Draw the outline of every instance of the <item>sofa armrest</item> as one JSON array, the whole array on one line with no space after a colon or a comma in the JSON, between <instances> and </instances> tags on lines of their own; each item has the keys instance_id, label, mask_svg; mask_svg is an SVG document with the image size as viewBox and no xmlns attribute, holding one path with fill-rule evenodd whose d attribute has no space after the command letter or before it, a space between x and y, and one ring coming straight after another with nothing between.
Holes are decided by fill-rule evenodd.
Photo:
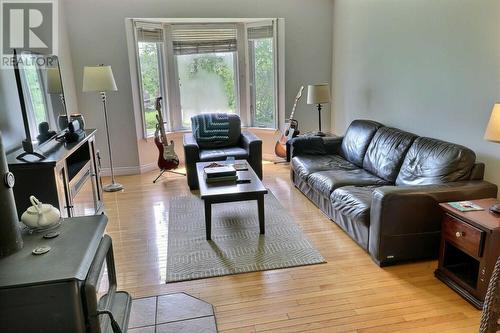
<instances>
[{"instance_id":1,"label":"sofa armrest","mask_svg":"<svg viewBox=\"0 0 500 333\"><path fill-rule=\"evenodd\" d=\"M259 137L254 134L253 133L244 131L245 132L241 132L241 146L245 149L250 152L251 150L260 145L261 146L262 145L262 141Z\"/></svg>"},{"instance_id":2,"label":"sofa armrest","mask_svg":"<svg viewBox=\"0 0 500 333\"><path fill-rule=\"evenodd\" d=\"M194 161L198 161L199 159L199 147L196 140L193 135L192 133L185 133L183 139L183 145L186 156L186 162L187 160Z\"/></svg>"},{"instance_id":3,"label":"sofa armrest","mask_svg":"<svg viewBox=\"0 0 500 333\"><path fill-rule=\"evenodd\" d=\"M301 136L294 138L290 142L290 147L291 151L290 154L291 158L302 155L316 155L337 154L340 148L342 141L343 137L320 137L310 135L312 136Z\"/></svg>"},{"instance_id":4,"label":"sofa armrest","mask_svg":"<svg viewBox=\"0 0 500 333\"><path fill-rule=\"evenodd\" d=\"M340 137L323 137L324 144L325 148L327 154L338 155L340 152L340 150L344 136Z\"/></svg>"},{"instance_id":5,"label":"sofa armrest","mask_svg":"<svg viewBox=\"0 0 500 333\"><path fill-rule=\"evenodd\" d=\"M380 264L389 261L395 261L407 259L418 259L419 255L430 254L438 251L429 247L437 246L434 242L426 244L422 242L412 244L410 240L423 239L430 239L431 234L436 239L441 228L442 211L437 203L452 201L468 200L492 197L497 197L497 186L485 181L459 181L436 185L398 186L386 186L378 188L373 192L370 216L369 251L375 261Z\"/></svg>"},{"instance_id":6,"label":"sofa armrest","mask_svg":"<svg viewBox=\"0 0 500 333\"><path fill-rule=\"evenodd\" d=\"M183 139L183 144L185 159L185 165L187 177L188 184L190 189L194 189L198 188L197 176L196 171L196 162L200 161L199 153L200 149L192 133L185 133Z\"/></svg>"},{"instance_id":7,"label":"sofa armrest","mask_svg":"<svg viewBox=\"0 0 500 333\"><path fill-rule=\"evenodd\" d=\"M262 141L259 137L254 134L250 132L241 132L241 146L248 151L248 161L252 168L261 180L263 175L262 166Z\"/></svg>"}]
</instances>

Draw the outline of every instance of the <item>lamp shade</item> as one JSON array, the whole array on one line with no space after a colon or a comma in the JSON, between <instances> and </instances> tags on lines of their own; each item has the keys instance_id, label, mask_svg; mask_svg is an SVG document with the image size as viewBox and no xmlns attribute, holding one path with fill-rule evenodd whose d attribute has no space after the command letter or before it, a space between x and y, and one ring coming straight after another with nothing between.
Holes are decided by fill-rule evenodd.
<instances>
[{"instance_id":1,"label":"lamp shade","mask_svg":"<svg viewBox=\"0 0 500 333\"><path fill-rule=\"evenodd\" d=\"M59 69L57 68L49 68L47 71L47 90L48 94L63 94L62 85Z\"/></svg>"},{"instance_id":2,"label":"lamp shade","mask_svg":"<svg viewBox=\"0 0 500 333\"><path fill-rule=\"evenodd\" d=\"M330 89L328 84L317 84L315 85L308 85L307 105L308 104L322 104L330 102Z\"/></svg>"},{"instance_id":3,"label":"lamp shade","mask_svg":"<svg viewBox=\"0 0 500 333\"><path fill-rule=\"evenodd\" d=\"M496 103L493 107L489 121L484 135L484 139L490 141L500 143L500 103Z\"/></svg>"},{"instance_id":4,"label":"lamp shade","mask_svg":"<svg viewBox=\"0 0 500 333\"><path fill-rule=\"evenodd\" d=\"M114 78L111 66L85 66L83 76L83 92L94 92L117 91L117 87Z\"/></svg>"}]
</instances>

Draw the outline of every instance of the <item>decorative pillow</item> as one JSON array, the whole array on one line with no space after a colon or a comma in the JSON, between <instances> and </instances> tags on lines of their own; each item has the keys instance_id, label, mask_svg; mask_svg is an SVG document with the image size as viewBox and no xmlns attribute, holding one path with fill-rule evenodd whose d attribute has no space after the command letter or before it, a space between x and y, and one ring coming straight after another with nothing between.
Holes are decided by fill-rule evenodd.
<instances>
[{"instance_id":1,"label":"decorative pillow","mask_svg":"<svg viewBox=\"0 0 500 333\"><path fill-rule=\"evenodd\" d=\"M213 148L237 145L240 135L240 131L241 123L239 118L237 115L222 113L210 113L206 114L202 114L194 116L191 119L193 135L197 142L200 148Z\"/></svg>"}]
</instances>

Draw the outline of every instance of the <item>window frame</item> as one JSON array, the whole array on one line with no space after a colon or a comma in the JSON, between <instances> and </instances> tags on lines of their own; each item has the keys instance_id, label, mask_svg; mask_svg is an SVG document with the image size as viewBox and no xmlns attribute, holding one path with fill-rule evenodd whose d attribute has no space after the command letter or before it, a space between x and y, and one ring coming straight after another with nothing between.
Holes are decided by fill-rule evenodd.
<instances>
[{"instance_id":1,"label":"window frame","mask_svg":"<svg viewBox=\"0 0 500 333\"><path fill-rule=\"evenodd\" d=\"M174 25L197 28L210 26L215 28L220 27L226 28L231 27L236 29L237 49L234 55L236 107L236 113L241 117L242 127L272 130L284 128L284 37L284 19L274 18L248 19L221 19L221 23L214 19L194 23L178 19L139 19L127 18L127 23L129 50L129 56L134 56L135 61L130 61L131 73L132 88L134 103L141 113L140 118L136 118L136 125L138 138L148 139L154 136L147 132L143 98L142 75L140 66L139 51L137 33L139 24L162 26L163 34L162 49L159 53L160 87L163 98L162 114L167 123L166 130L172 132L183 132L191 130L182 126L182 114L177 60L173 50L172 31ZM274 123L272 128L254 126L255 122L250 106L250 86L249 59L247 29L250 27L272 25L273 29L274 105Z\"/></svg>"},{"instance_id":2,"label":"window frame","mask_svg":"<svg viewBox=\"0 0 500 333\"><path fill-rule=\"evenodd\" d=\"M137 81L138 85L139 103L141 113L142 135L144 139L150 138L154 136L154 132L151 134L149 134L146 124L144 102L144 94L142 78L142 72L139 51L139 43L142 41L139 41L137 36L138 28L139 27L135 25L140 22L138 20L133 26L134 32L134 44L135 58ZM162 97L165 96L166 89L164 79L165 75L164 64L164 40L160 42L156 42L157 56L158 61L159 81L160 85L159 89ZM166 115L165 108L164 106L161 111L164 118L164 120Z\"/></svg>"},{"instance_id":3,"label":"window frame","mask_svg":"<svg viewBox=\"0 0 500 333\"><path fill-rule=\"evenodd\" d=\"M255 74L251 67L252 63L255 67L255 48L251 52L248 47L250 43L250 39L246 36L245 41L248 49L246 55L247 53L248 60L247 58L248 70L247 83L249 88L248 97L248 111L250 115L250 127L262 129L271 129L275 130L279 128L280 119L279 114L279 97L280 93L278 87L278 83L279 79L278 74L278 40L277 19L273 19L267 20L252 22L245 24L246 33L249 28L255 28L268 26L272 27L273 34L272 38L273 46L273 69L274 73L273 78L274 78L273 87L273 106L274 112L273 127L269 127L257 126L255 121L256 117L256 96L255 87L251 88L252 83L255 83ZM252 103L254 104L254 108L251 107Z\"/></svg>"}]
</instances>

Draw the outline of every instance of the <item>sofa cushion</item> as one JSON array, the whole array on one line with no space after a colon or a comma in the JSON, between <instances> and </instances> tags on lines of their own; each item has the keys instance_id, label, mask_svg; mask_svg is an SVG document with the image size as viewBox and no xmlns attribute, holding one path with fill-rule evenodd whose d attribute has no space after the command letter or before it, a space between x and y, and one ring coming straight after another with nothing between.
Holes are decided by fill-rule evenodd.
<instances>
[{"instance_id":1,"label":"sofa cushion","mask_svg":"<svg viewBox=\"0 0 500 333\"><path fill-rule=\"evenodd\" d=\"M360 167L362 167L366 150L376 132L376 131L383 125L377 122L368 120L354 120L348 128L342 142L340 153L345 159Z\"/></svg>"},{"instance_id":2,"label":"sofa cushion","mask_svg":"<svg viewBox=\"0 0 500 333\"><path fill-rule=\"evenodd\" d=\"M363 163L363 168L379 177L391 182L394 182L399 172L401 165L408 150L413 142L417 137L416 135L393 128L387 127L381 127L376 132L367 149Z\"/></svg>"},{"instance_id":3,"label":"sofa cushion","mask_svg":"<svg viewBox=\"0 0 500 333\"><path fill-rule=\"evenodd\" d=\"M425 137L419 137L414 142L408 151L396 180L396 185L419 185L438 184L469 179L475 160L475 153L469 149L463 146Z\"/></svg>"},{"instance_id":4,"label":"sofa cushion","mask_svg":"<svg viewBox=\"0 0 500 333\"><path fill-rule=\"evenodd\" d=\"M356 169L357 167L345 159L338 155L300 155L292 158L291 163L293 171L294 169L295 174L305 180L307 179L309 175L315 172L334 169L338 169L349 170Z\"/></svg>"},{"instance_id":5,"label":"sofa cushion","mask_svg":"<svg viewBox=\"0 0 500 333\"><path fill-rule=\"evenodd\" d=\"M192 132L200 148L216 148L234 146L238 145L241 133L241 122L239 116L235 114L217 113L209 113L207 114L201 114L191 117Z\"/></svg>"},{"instance_id":6,"label":"sofa cushion","mask_svg":"<svg viewBox=\"0 0 500 333\"><path fill-rule=\"evenodd\" d=\"M200 150L200 161L219 161L224 160L228 157L233 157L236 159L248 159L248 153L245 149L238 147L226 147L228 148L210 149L206 149Z\"/></svg>"},{"instance_id":7,"label":"sofa cushion","mask_svg":"<svg viewBox=\"0 0 500 333\"><path fill-rule=\"evenodd\" d=\"M389 184L389 182L369 173L363 169L345 170L336 169L338 170L329 170L312 173L307 179L307 183L317 192L327 197L336 189L345 186L353 185L355 186L384 185Z\"/></svg>"},{"instance_id":8,"label":"sofa cushion","mask_svg":"<svg viewBox=\"0 0 500 333\"><path fill-rule=\"evenodd\" d=\"M343 215L356 222L364 224L365 226L369 226L370 222L370 211L373 191L379 186L365 186L361 187L355 186L346 186L337 189L332 192L330 198L333 208Z\"/></svg>"}]
</instances>

